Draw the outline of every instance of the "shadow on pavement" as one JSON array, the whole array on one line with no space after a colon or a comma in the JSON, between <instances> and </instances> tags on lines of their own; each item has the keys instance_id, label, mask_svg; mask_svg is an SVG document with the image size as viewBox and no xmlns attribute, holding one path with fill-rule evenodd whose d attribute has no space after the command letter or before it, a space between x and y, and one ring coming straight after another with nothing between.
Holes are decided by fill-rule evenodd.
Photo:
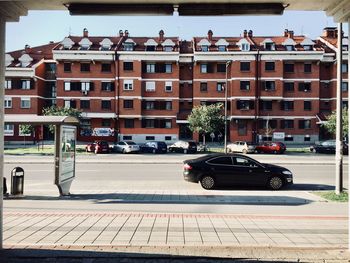
<instances>
[{"instance_id":1,"label":"shadow on pavement","mask_svg":"<svg viewBox=\"0 0 350 263\"><path fill-rule=\"evenodd\" d=\"M244 257L244 253L237 253L237 257L232 254L236 254L231 252L231 258L227 254L219 256L196 256L203 248L192 248L192 253L194 256L178 255L180 248L175 251L174 255L170 254L153 252L146 253L138 252L125 252L117 251L113 252L103 251L66 250L52 249L8 249L0 250L0 263L34 263L43 262L66 263L111 263L120 262L129 263L133 262L138 263L156 262L163 263L180 263L184 262L193 263L208 263L231 262L242 262L246 263L253 262L269 263L276 262L299 262L297 255L293 255L292 258L296 258L296 260L287 259L282 257L281 258L277 257L278 261L275 259L269 259L265 260L260 257L253 258L255 257L253 255ZM268 254L266 258L272 258ZM208 255L208 252L203 253Z\"/></svg>"},{"instance_id":2,"label":"shadow on pavement","mask_svg":"<svg viewBox=\"0 0 350 263\"><path fill-rule=\"evenodd\" d=\"M24 196L21 200L35 200L40 201L53 200L76 201L86 201L93 202L96 204L193 204L216 205L276 205L293 206L304 205L313 202L313 200L285 195L261 195L257 194L237 195L230 195L210 194L210 192L207 194L192 195L166 194L140 193L121 193L102 193L80 194L72 194L69 196L62 197L44 196ZM6 199L11 200L11 197ZM18 197L13 199L18 200Z\"/></svg>"}]
</instances>

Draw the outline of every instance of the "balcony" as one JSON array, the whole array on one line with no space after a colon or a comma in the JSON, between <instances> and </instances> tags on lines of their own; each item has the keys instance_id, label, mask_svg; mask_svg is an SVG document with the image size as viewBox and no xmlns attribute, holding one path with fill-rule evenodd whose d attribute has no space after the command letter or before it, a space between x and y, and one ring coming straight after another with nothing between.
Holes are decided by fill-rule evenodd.
<instances>
[{"instance_id":1,"label":"balcony","mask_svg":"<svg viewBox=\"0 0 350 263\"><path fill-rule=\"evenodd\" d=\"M187 120L188 116L191 114L191 110L180 110L177 114L177 120Z\"/></svg>"}]
</instances>

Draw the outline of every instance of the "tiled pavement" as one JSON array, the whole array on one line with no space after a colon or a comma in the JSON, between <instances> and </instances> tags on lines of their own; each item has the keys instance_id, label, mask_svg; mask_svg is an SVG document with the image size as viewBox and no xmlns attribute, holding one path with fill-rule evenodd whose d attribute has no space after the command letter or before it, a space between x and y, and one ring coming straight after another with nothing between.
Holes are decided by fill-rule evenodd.
<instances>
[{"instance_id":1,"label":"tiled pavement","mask_svg":"<svg viewBox=\"0 0 350 263\"><path fill-rule=\"evenodd\" d=\"M4 247L64 247L68 248L73 247L152 246L240 246L272 247L329 248L346 248L348 239L347 230L347 217L297 216L270 216L207 214L126 213L109 212L4 212Z\"/></svg>"}]
</instances>

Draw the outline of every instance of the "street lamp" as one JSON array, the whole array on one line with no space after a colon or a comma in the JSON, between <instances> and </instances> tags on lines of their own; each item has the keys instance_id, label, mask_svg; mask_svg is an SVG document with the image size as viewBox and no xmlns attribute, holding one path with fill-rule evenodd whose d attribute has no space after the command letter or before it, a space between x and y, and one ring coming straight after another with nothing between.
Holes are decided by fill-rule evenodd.
<instances>
[{"instance_id":1,"label":"street lamp","mask_svg":"<svg viewBox=\"0 0 350 263\"><path fill-rule=\"evenodd\" d=\"M231 61L227 61L226 64L226 71L225 88L225 96L224 113L224 148L224 153L227 154L227 109L228 91L228 69L231 63Z\"/></svg>"}]
</instances>

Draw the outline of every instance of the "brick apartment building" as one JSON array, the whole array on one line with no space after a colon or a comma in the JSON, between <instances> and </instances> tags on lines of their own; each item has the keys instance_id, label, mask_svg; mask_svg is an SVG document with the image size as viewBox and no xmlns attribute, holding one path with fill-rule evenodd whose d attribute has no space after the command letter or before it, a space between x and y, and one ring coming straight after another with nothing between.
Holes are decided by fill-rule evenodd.
<instances>
[{"instance_id":1,"label":"brick apartment building","mask_svg":"<svg viewBox=\"0 0 350 263\"><path fill-rule=\"evenodd\" d=\"M157 37L131 37L127 31L121 31L115 36L103 37L89 36L88 30L84 29L82 36L68 36L62 42L11 52L6 55L6 81L5 114L29 114L40 115L43 107L53 105L80 109L83 113L78 140L87 141L106 139L110 141L123 140L133 140L139 143L149 140L161 140L169 143L179 139L189 139L200 140L199 134L193 134L188 130L187 117L193 107L202 104L210 104L225 101L225 87L228 92L229 141L244 140L250 141L271 140L273 135L284 135L284 139L279 140L294 144L310 143L326 137L320 126L326 115L335 109L336 93L336 67L335 62L337 43L337 28L325 28L322 36L316 40L294 35L293 31L286 30L281 36L254 36L252 31L244 31L241 37L216 37L210 29L206 37L195 37L190 41L181 41L176 37L166 37L162 29ZM23 140L18 126L5 125L5 141ZM344 60L342 68L344 80L342 90L345 99L348 91L347 62ZM37 129L34 138L49 137L45 129ZM348 40L346 37L343 48L346 54L348 50Z\"/></svg>"}]
</instances>

